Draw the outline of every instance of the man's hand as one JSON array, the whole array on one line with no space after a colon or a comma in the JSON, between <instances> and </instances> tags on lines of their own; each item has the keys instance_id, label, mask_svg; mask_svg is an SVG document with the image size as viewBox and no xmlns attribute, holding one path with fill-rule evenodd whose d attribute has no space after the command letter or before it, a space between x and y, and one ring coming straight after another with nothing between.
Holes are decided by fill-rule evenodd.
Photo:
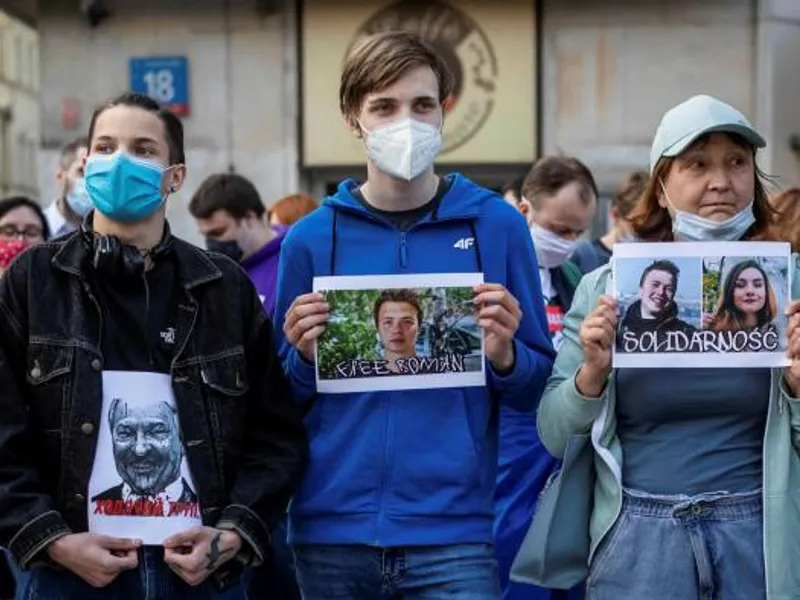
<instances>
[{"instance_id":1,"label":"man's hand","mask_svg":"<svg viewBox=\"0 0 800 600\"><path fill-rule=\"evenodd\" d=\"M180 577L191 586L198 586L220 566L237 555L242 546L242 539L236 532L208 527L196 527L173 536L164 541L165 554L164 559L167 565Z\"/></svg>"},{"instance_id":2,"label":"man's hand","mask_svg":"<svg viewBox=\"0 0 800 600\"><path fill-rule=\"evenodd\" d=\"M322 295L317 293L301 295L295 299L287 312L283 328L286 339L308 362L315 362L314 349L315 343L324 330L330 317L330 308Z\"/></svg>"},{"instance_id":3,"label":"man's hand","mask_svg":"<svg viewBox=\"0 0 800 600\"><path fill-rule=\"evenodd\" d=\"M101 588L111 584L122 571L136 569L138 565L138 550L141 546L141 540L117 538L87 533L66 535L50 543L46 551L52 560L80 577L93 587Z\"/></svg>"},{"instance_id":4,"label":"man's hand","mask_svg":"<svg viewBox=\"0 0 800 600\"><path fill-rule=\"evenodd\" d=\"M478 325L485 331L485 349L486 355L495 370L502 373L511 371L515 363L513 339L519 327L523 315L518 300L501 284L484 284L475 287L474 291L476 295L474 301L478 307Z\"/></svg>"}]
</instances>

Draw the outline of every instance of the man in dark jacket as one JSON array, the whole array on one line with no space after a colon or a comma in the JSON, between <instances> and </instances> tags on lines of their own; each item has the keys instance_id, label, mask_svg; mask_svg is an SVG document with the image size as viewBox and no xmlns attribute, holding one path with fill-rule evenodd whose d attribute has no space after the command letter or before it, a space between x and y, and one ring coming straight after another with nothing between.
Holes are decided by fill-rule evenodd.
<instances>
[{"instance_id":1,"label":"man in dark jacket","mask_svg":"<svg viewBox=\"0 0 800 600\"><path fill-rule=\"evenodd\" d=\"M213 598L216 589L230 587L244 567L262 562L269 556L271 528L282 518L306 459L307 441L301 418L289 397L282 369L273 349L271 324L250 281L237 265L226 257L207 253L172 236L165 220L165 199L181 187L185 174L182 126L177 118L144 96L125 94L98 110L91 120L85 180L94 208L81 229L66 238L34 248L17 259L0 282L0 540L23 569L33 571L27 598L77 599L111 596L131 598ZM195 514L152 513L144 522L96 514L91 499L119 481L107 417L116 398L124 397L126 417L157 399L176 411L182 457L181 473L196 491L200 508ZM119 434L128 437L132 459L127 466L141 481L171 478L163 453L145 443L143 431L165 446L173 438L161 423L151 420L127 424Z\"/></svg>"},{"instance_id":2,"label":"man in dark jacket","mask_svg":"<svg viewBox=\"0 0 800 600\"><path fill-rule=\"evenodd\" d=\"M590 226L596 210L598 191L590 170L576 158L565 156L546 156L536 162L523 180L518 208L527 219L538 260L542 294L546 309L550 334L555 348L561 344L564 315L569 309L582 274L576 265L568 260L580 238ZM546 451L538 438L535 414L517 415L500 411L501 438L495 504L496 517L495 528L496 549L503 587L503 600L577 600L582 596L579 588L571 591L551 590L509 581L510 568L529 526L539 494L559 462Z\"/></svg>"}]
</instances>

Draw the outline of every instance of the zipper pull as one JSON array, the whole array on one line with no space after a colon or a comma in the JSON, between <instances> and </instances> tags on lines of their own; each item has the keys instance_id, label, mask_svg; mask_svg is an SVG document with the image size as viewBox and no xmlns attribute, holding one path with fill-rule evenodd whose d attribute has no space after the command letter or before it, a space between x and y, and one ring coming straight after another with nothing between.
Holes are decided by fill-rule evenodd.
<instances>
[{"instance_id":1,"label":"zipper pull","mask_svg":"<svg viewBox=\"0 0 800 600\"><path fill-rule=\"evenodd\" d=\"M402 268L407 268L407 237L405 232L401 232L400 236L400 263Z\"/></svg>"}]
</instances>

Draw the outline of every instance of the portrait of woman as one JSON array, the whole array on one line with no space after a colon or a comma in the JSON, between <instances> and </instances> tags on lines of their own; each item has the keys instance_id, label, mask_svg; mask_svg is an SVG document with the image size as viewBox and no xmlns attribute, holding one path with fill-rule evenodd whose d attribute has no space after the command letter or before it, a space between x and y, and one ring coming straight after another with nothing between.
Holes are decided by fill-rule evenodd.
<instances>
[{"instance_id":1,"label":"portrait of woman","mask_svg":"<svg viewBox=\"0 0 800 600\"><path fill-rule=\"evenodd\" d=\"M725 279L716 311L707 324L708 329L723 331L775 327L774 320L778 314L778 304L775 292L764 269L757 260L749 259L739 263L732 268Z\"/></svg>"}]
</instances>

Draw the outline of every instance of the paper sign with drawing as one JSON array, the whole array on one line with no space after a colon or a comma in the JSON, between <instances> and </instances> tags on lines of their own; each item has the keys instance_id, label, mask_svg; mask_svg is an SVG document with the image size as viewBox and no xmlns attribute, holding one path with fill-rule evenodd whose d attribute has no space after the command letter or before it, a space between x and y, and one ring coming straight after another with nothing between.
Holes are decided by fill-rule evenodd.
<instances>
[{"instance_id":1,"label":"paper sign with drawing","mask_svg":"<svg viewBox=\"0 0 800 600\"><path fill-rule=\"evenodd\" d=\"M170 376L164 373L109 371L103 374L103 407L97 448L89 490L89 530L94 533L138 539L149 545L161 545L169 536L201 524L201 514L195 485L187 464Z\"/></svg>"},{"instance_id":2,"label":"paper sign with drawing","mask_svg":"<svg viewBox=\"0 0 800 600\"><path fill-rule=\"evenodd\" d=\"M619 303L620 311L614 359L614 367L777 367L787 365L787 321L784 312L790 300L791 280L789 244L774 242L734 242L730 243L643 243L615 245L613 267L614 294Z\"/></svg>"},{"instance_id":3,"label":"paper sign with drawing","mask_svg":"<svg viewBox=\"0 0 800 600\"><path fill-rule=\"evenodd\" d=\"M438 274L434 275L357 276L314 278L314 291L323 294L330 306L331 315L329 323L317 344L317 390L328 393L473 386L486 385L483 334L477 323L477 310L473 288L483 280L481 274Z\"/></svg>"}]
</instances>

